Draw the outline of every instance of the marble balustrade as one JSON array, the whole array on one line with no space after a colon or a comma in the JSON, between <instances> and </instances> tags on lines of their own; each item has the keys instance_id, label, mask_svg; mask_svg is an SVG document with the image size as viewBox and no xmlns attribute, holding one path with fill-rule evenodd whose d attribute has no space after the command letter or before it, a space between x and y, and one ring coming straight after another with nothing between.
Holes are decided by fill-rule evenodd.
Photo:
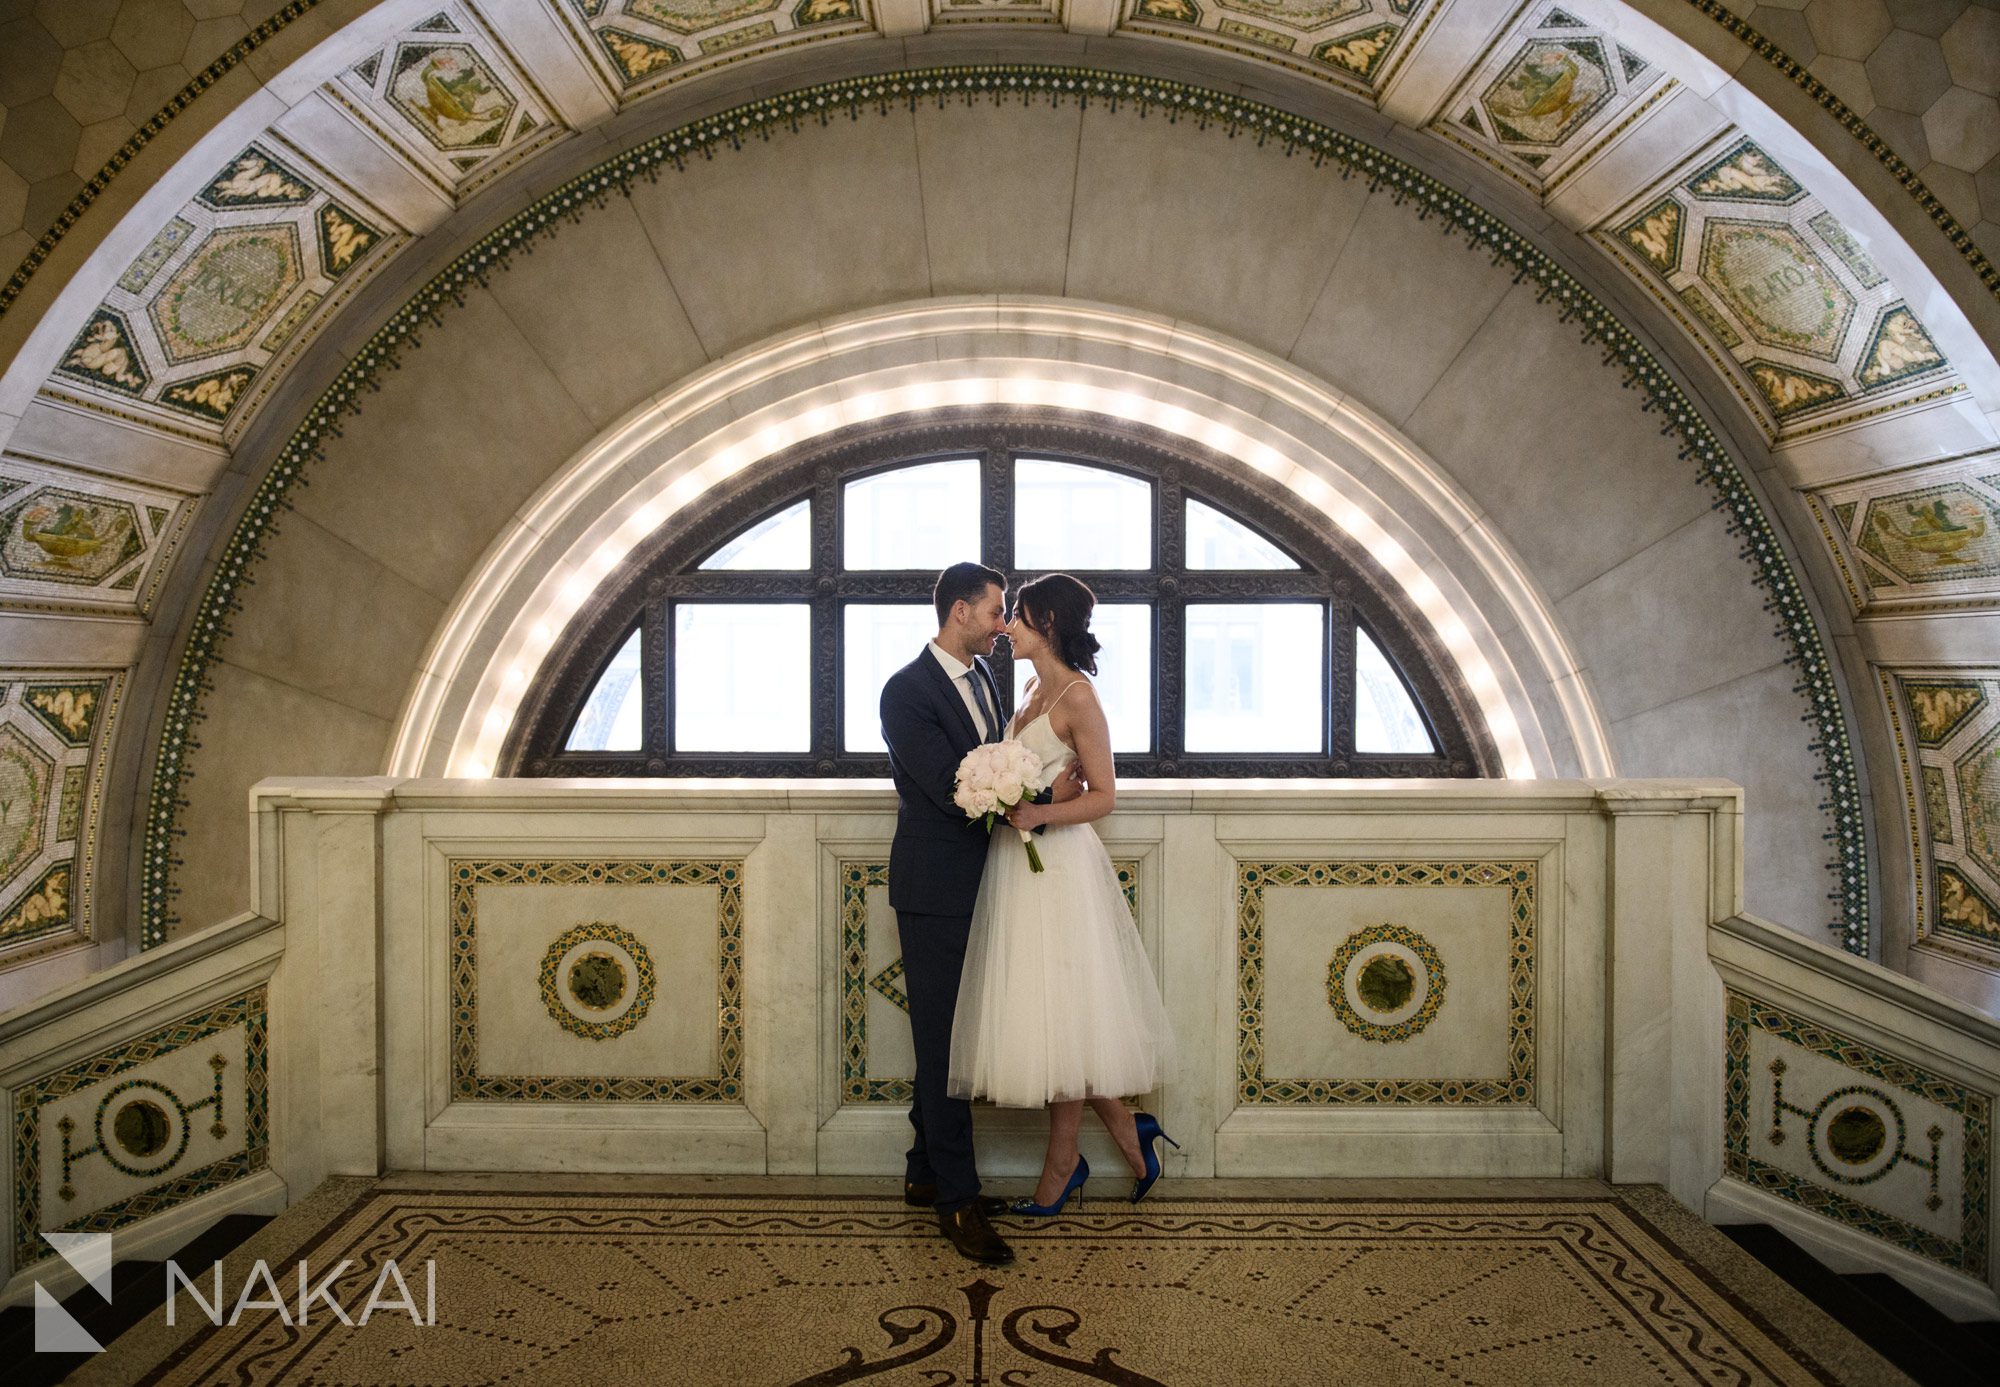
<instances>
[{"instance_id":1,"label":"marble balustrade","mask_svg":"<svg viewBox=\"0 0 2000 1387\"><path fill-rule=\"evenodd\" d=\"M899 946L885 887L895 797L876 782L481 782L378 779L267 781L255 790L255 912L146 954L0 1020L0 1076L16 1147L8 1169L7 1301L70 1276L37 1235L55 1229L112 1231L129 1257L235 1208L280 1208L330 1176L392 1169L888 1175L900 1172L911 1067ZM1127 787L1099 832L1120 875L1175 1026L1178 1049L1150 1107L1182 1144L1168 1162L1173 1177L1578 1177L1661 1184L1715 1221L1772 1221L1831 1261L1886 1269L1955 1314L1992 1313L1991 1106L2000 1085L2000 1025L1909 980L1742 914L1742 793L1724 781L1152 782ZM982 1173L1004 1180L1040 1168L1041 1113L980 1109ZM1099 1133L1092 1164L1119 1168Z\"/></svg>"}]
</instances>

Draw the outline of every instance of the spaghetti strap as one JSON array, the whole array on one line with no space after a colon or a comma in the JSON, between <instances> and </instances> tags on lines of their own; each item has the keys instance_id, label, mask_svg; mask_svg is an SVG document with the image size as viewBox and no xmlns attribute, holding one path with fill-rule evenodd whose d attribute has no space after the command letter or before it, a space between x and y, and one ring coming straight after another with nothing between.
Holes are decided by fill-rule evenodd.
<instances>
[{"instance_id":1,"label":"spaghetti strap","mask_svg":"<svg viewBox=\"0 0 2000 1387\"><path fill-rule=\"evenodd\" d=\"M1045 711L1045 715L1050 714L1069 692L1079 685L1089 683L1088 678L1080 675L1077 679L1065 686Z\"/></svg>"}]
</instances>

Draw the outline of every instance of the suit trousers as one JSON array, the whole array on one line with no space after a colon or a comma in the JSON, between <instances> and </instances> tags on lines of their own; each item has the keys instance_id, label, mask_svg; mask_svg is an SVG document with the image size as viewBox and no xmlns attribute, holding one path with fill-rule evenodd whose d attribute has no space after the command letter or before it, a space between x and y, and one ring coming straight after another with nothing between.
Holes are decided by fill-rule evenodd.
<instances>
[{"instance_id":1,"label":"suit trousers","mask_svg":"<svg viewBox=\"0 0 2000 1387\"><path fill-rule=\"evenodd\" d=\"M915 1139L906 1157L906 1180L937 1186L936 1210L946 1214L972 1201L981 1193L974 1155L971 1110L968 1100L951 1098L947 1092L951 1036L971 916L943 916L897 911L915 1056L914 1094L910 1114Z\"/></svg>"}]
</instances>

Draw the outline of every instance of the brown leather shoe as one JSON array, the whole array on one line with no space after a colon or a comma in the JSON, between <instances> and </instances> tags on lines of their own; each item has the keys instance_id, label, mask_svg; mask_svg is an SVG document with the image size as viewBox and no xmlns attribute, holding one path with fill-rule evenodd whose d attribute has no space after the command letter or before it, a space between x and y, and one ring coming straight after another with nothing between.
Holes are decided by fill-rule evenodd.
<instances>
[{"instance_id":1,"label":"brown leather shoe","mask_svg":"<svg viewBox=\"0 0 2000 1387\"><path fill-rule=\"evenodd\" d=\"M937 1188L935 1184L924 1184L906 1181L904 1189L904 1201L909 1207L929 1208L935 1205L937 1197ZM1007 1212L1010 1206L1009 1201L1000 1197L981 1195L974 1202L988 1218L997 1217Z\"/></svg>"},{"instance_id":2,"label":"brown leather shoe","mask_svg":"<svg viewBox=\"0 0 2000 1387\"><path fill-rule=\"evenodd\" d=\"M994 1229L976 1203L963 1206L949 1214L938 1214L938 1222L945 1236L961 1255L976 1262L997 1266L1010 1264L1015 1260L1013 1251Z\"/></svg>"}]
</instances>

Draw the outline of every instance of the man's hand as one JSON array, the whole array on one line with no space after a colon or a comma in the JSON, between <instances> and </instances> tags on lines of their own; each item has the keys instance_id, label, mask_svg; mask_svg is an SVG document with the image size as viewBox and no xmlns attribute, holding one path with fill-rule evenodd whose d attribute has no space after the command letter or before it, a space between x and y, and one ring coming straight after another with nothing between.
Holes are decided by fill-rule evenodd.
<instances>
[{"instance_id":1,"label":"man's hand","mask_svg":"<svg viewBox=\"0 0 2000 1387\"><path fill-rule=\"evenodd\" d=\"M1080 764L1072 760L1070 767L1052 786L1052 803L1063 803L1078 797L1084 792L1085 782Z\"/></svg>"}]
</instances>

